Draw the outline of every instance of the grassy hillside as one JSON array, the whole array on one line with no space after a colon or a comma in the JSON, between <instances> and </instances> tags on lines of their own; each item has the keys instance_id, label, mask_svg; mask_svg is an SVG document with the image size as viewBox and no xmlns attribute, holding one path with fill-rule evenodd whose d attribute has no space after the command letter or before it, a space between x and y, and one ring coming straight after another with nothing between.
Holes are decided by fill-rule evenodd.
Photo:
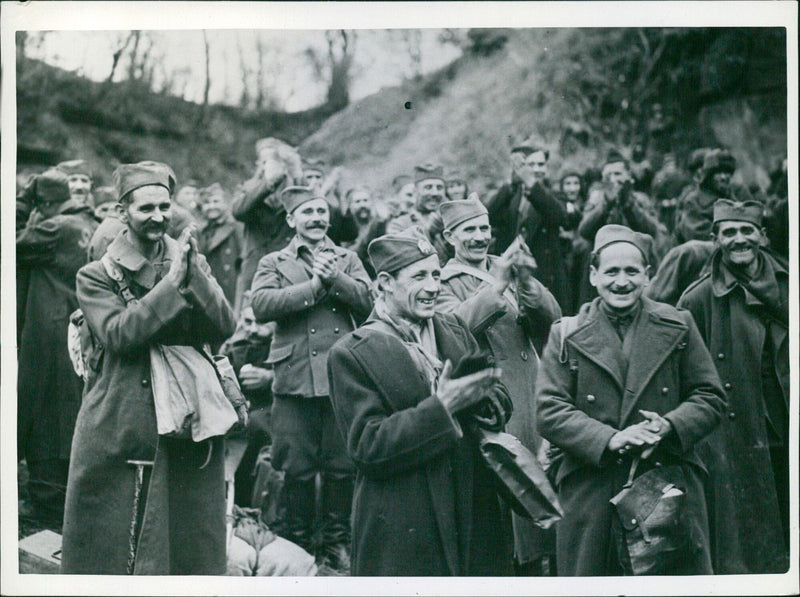
<instances>
[{"instance_id":1,"label":"grassy hillside","mask_svg":"<svg viewBox=\"0 0 800 597\"><path fill-rule=\"evenodd\" d=\"M764 181L765 173L786 151L785 33L780 29L727 30L723 29L533 29L517 30L471 31L461 58L437 72L376 93L337 112L338 107L328 106L297 114L245 113L231 107L211 106L205 114L199 105L147 92L133 83L104 86L29 60L18 66L19 167L39 169L64 159L84 156L94 164L102 185L118 162L153 158L171 163L180 179L195 178L206 184L216 179L230 188L252 172L254 140L273 135L301 146L301 152L345 167L344 187L359 181L385 188L396 174L411 172L415 164L430 160L459 168L480 192L508 177L508 149L531 136L550 148L553 175L567 168L584 168L598 163L611 145L627 150L636 139L682 152L701 145L724 144L738 157L745 179ZM649 125L655 104L663 105L669 125L658 140Z\"/></svg>"}]
</instances>

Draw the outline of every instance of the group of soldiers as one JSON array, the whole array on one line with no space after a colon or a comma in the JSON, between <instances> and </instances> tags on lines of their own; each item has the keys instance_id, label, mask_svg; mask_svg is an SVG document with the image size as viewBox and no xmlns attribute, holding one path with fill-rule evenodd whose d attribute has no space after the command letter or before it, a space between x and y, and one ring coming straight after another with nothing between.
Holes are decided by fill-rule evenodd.
<instances>
[{"instance_id":1,"label":"group of soldiers","mask_svg":"<svg viewBox=\"0 0 800 597\"><path fill-rule=\"evenodd\" d=\"M677 559L666 560L656 574L780 573L788 568L789 514L788 204L785 165L764 191L732 182L737 162L724 148L697 149L686 162L666 155L658 172L612 149L599 170L565 172L551 181L548 149L531 143L510 150L511 180L481 199L459 173L428 162L397 178L382 196L364 184L341 190L341 171L302 157L285 142L270 137L257 142L255 173L229 194L220 184L179 183L170 166L155 161L119 165L110 187L94 188L92 171L85 160L67 161L26 181L17 196L18 458L27 462L29 513L62 528L64 573L224 574L226 567L223 437L198 442L159 435L150 365L153 346L174 345L228 355L249 407L240 424L248 445L236 475L236 503L250 507L257 459L265 450L284 479L273 528L330 567L360 575L619 575L632 573L624 547L624 532L609 501L621 489L635 461L640 473L662 466L679 467L686 499L681 519L692 539ZM486 401L505 404L498 423L541 461L562 503L564 518L547 531L508 506L478 447ZM83 380L73 371L66 340L70 317L79 307L96 341Z\"/></svg>"}]
</instances>

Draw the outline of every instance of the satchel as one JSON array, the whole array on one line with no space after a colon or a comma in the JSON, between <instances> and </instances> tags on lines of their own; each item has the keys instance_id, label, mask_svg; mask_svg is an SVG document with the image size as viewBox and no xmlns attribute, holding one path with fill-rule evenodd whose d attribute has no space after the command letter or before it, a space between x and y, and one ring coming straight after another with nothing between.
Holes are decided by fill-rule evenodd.
<instances>
[{"instance_id":1,"label":"satchel","mask_svg":"<svg viewBox=\"0 0 800 597\"><path fill-rule=\"evenodd\" d=\"M610 500L619 518L622 536L618 544L620 562L628 574L639 575L663 575L675 570L678 563L685 558L691 549L690 528L683 515L686 498L685 490L686 484L684 473L680 466L658 466L634 479L635 473L641 458L637 457L632 463L628 479L622 490Z\"/></svg>"},{"instance_id":2,"label":"satchel","mask_svg":"<svg viewBox=\"0 0 800 597\"><path fill-rule=\"evenodd\" d=\"M158 434L181 439L190 439L198 443L211 437L224 435L239 420L236 411L226 396L212 361L199 350L191 346L157 344L150 347L151 375Z\"/></svg>"},{"instance_id":3,"label":"satchel","mask_svg":"<svg viewBox=\"0 0 800 597\"><path fill-rule=\"evenodd\" d=\"M532 453L513 435L503 432L498 432L476 427L476 432L482 457L499 481L500 495L518 515L531 520L537 526L546 530L563 517L563 509L541 465Z\"/></svg>"}]
</instances>

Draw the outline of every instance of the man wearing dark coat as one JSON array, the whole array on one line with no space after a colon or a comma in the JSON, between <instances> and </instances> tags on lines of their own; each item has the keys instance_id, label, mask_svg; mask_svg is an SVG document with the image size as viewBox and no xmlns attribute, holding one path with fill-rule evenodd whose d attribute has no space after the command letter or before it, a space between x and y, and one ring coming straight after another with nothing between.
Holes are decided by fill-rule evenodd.
<instances>
[{"instance_id":1,"label":"man wearing dark coat","mask_svg":"<svg viewBox=\"0 0 800 597\"><path fill-rule=\"evenodd\" d=\"M234 307L237 313L242 310L244 293L249 291L260 259L270 253L284 248L294 236L286 221L286 214L280 201L280 194L283 189L302 180L303 173L300 156L295 149L279 139L272 137L259 140L256 144L257 161L255 174L248 180L239 185L234 193L232 203L232 213L235 218L244 224L244 245L241 268Z\"/></svg>"},{"instance_id":2,"label":"man wearing dark coat","mask_svg":"<svg viewBox=\"0 0 800 597\"><path fill-rule=\"evenodd\" d=\"M715 202L713 232L716 248L710 259L709 271L685 291L678 304L691 312L712 355L728 396L728 409L721 425L708 439L708 449L701 454L709 466L713 556L716 573L728 574L783 573L789 566L789 401L788 268L785 262L764 249L765 233L761 227L763 206L758 202L737 202L721 199Z\"/></svg>"},{"instance_id":3,"label":"man wearing dark coat","mask_svg":"<svg viewBox=\"0 0 800 597\"><path fill-rule=\"evenodd\" d=\"M34 178L28 191L34 202L34 208L25 227L16 236L17 277L26 287L26 292L18 294L22 304L18 305L20 328L18 383L18 458L26 460L29 474L28 493L38 517L60 527L62 521L70 451L74 426L81 400L82 384L72 367L66 341L70 314L76 309L75 278L78 271L86 262L86 249L96 225L91 208L70 198L67 176L60 171L52 169Z\"/></svg>"},{"instance_id":4,"label":"man wearing dark coat","mask_svg":"<svg viewBox=\"0 0 800 597\"><path fill-rule=\"evenodd\" d=\"M455 256L443 267L441 291L437 299L437 312L453 312L465 321L481 346L492 351L496 364L502 371L501 379L513 403L513 412L505 430L514 435L535 455L539 452L542 442L536 430L533 399L539 362L538 353L544 344L552 322L560 318L561 311L555 297L531 274L535 268L533 259L518 242L513 243L501 257L487 255L492 233L487 210L473 193L468 200L445 202L439 207L445 227L443 236L455 248ZM516 570L519 575L538 575L543 573L545 560L548 573L555 575L555 561L554 530L541 530L530 521L513 513Z\"/></svg>"},{"instance_id":5,"label":"man wearing dark coat","mask_svg":"<svg viewBox=\"0 0 800 597\"><path fill-rule=\"evenodd\" d=\"M648 278L647 256L651 239L624 226L608 225L596 232L590 277L600 296L584 306L576 316L564 318L552 326L539 374L536 395L538 431L563 454L553 460L557 492L565 513L556 530L558 573L569 576L623 575L626 571L627 549L618 517L609 500L621 490L636 457L640 474L661 465L679 467L685 499L681 520L691 539L670 565L661 567L660 574L712 574L708 520L703 484L705 469L694 448L719 423L725 406L724 393L707 349L689 313L640 296Z\"/></svg>"},{"instance_id":6,"label":"man wearing dark coat","mask_svg":"<svg viewBox=\"0 0 800 597\"><path fill-rule=\"evenodd\" d=\"M288 225L297 232L287 247L262 258L253 281L251 305L258 322L276 321L268 362L274 369L272 421L273 431L272 464L286 475L281 499L282 523L279 532L308 551L314 551L314 532L320 530L317 554L319 561L337 569L348 566L349 522L353 481L353 466L346 452L331 409L326 363L331 346L367 316L372 306L369 278L357 255L352 251L336 246L326 234L329 227L329 208L326 199L308 188L295 186L284 189L281 197ZM319 473L322 487L320 517L316 517L315 497L316 479Z\"/></svg>"},{"instance_id":7,"label":"man wearing dark coat","mask_svg":"<svg viewBox=\"0 0 800 597\"><path fill-rule=\"evenodd\" d=\"M569 281L569 274L565 265L565 257L560 240L560 228L567 225L567 212L565 206L551 190L547 182L549 151L536 146L525 144L513 148L511 152L512 182L501 187L487 203L489 218L495 238L492 253L500 255L510 246L517 236L522 236L537 264L536 276L552 293L560 305L571 304Z\"/></svg>"},{"instance_id":8,"label":"man wearing dark coat","mask_svg":"<svg viewBox=\"0 0 800 597\"><path fill-rule=\"evenodd\" d=\"M215 183L200 191L200 206L206 223L200 230L198 239L200 251L206 258L213 274L231 305L235 304L235 295L243 245L242 225L231 218L230 211L229 198L220 183Z\"/></svg>"},{"instance_id":9,"label":"man wearing dark coat","mask_svg":"<svg viewBox=\"0 0 800 597\"><path fill-rule=\"evenodd\" d=\"M694 240L709 241L713 218L713 205L718 198L725 198L740 201L754 200L747 188L731 181L736 169L736 160L729 151L721 149L714 149L705 153L698 186L681 197L677 206L674 230L678 243Z\"/></svg>"},{"instance_id":10,"label":"man wearing dark coat","mask_svg":"<svg viewBox=\"0 0 800 597\"><path fill-rule=\"evenodd\" d=\"M226 567L224 452L223 436L216 435L199 442L159 435L151 374L151 346L166 345L201 350L204 343L219 343L234 332L235 321L230 307L187 228L176 242L166 235L171 209L169 168L162 164L150 162L120 165L113 174L125 228L108 247L105 260L90 263L79 271L76 283L78 302L98 345L88 360L91 369L74 431L64 520L62 572L70 574L140 574L155 575L224 574Z\"/></svg>"},{"instance_id":11,"label":"man wearing dark coat","mask_svg":"<svg viewBox=\"0 0 800 597\"><path fill-rule=\"evenodd\" d=\"M352 575L365 576L396 576L506 575L512 572L512 531L507 509L500 501L492 474L481 460L476 441L462 424L461 414L480 401L495 384L501 371L489 368L452 380L453 364L478 347L466 324L452 314L435 314L435 303L440 290L440 268L437 253L421 230L409 229L400 234L378 237L369 246L370 259L377 274L379 296L368 321L332 347L328 363L331 396L337 421L357 470L353 507Z\"/></svg>"}]
</instances>

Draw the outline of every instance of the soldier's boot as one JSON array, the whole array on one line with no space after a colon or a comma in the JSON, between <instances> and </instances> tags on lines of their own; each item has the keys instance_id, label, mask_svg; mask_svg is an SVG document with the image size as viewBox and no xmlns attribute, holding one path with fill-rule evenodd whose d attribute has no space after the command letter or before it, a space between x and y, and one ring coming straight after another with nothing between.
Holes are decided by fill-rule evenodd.
<instances>
[{"instance_id":1,"label":"soldier's boot","mask_svg":"<svg viewBox=\"0 0 800 597\"><path fill-rule=\"evenodd\" d=\"M314 551L312 538L315 515L315 479L302 481L286 477L282 490L279 510L280 515L274 526L274 530L277 534L301 547L313 555Z\"/></svg>"},{"instance_id":2,"label":"soldier's boot","mask_svg":"<svg viewBox=\"0 0 800 597\"><path fill-rule=\"evenodd\" d=\"M320 566L326 565L344 574L350 573L351 523L350 519L354 484L351 476L343 479L325 475L323 479L322 492L322 523L320 547L318 551L318 562Z\"/></svg>"}]
</instances>

